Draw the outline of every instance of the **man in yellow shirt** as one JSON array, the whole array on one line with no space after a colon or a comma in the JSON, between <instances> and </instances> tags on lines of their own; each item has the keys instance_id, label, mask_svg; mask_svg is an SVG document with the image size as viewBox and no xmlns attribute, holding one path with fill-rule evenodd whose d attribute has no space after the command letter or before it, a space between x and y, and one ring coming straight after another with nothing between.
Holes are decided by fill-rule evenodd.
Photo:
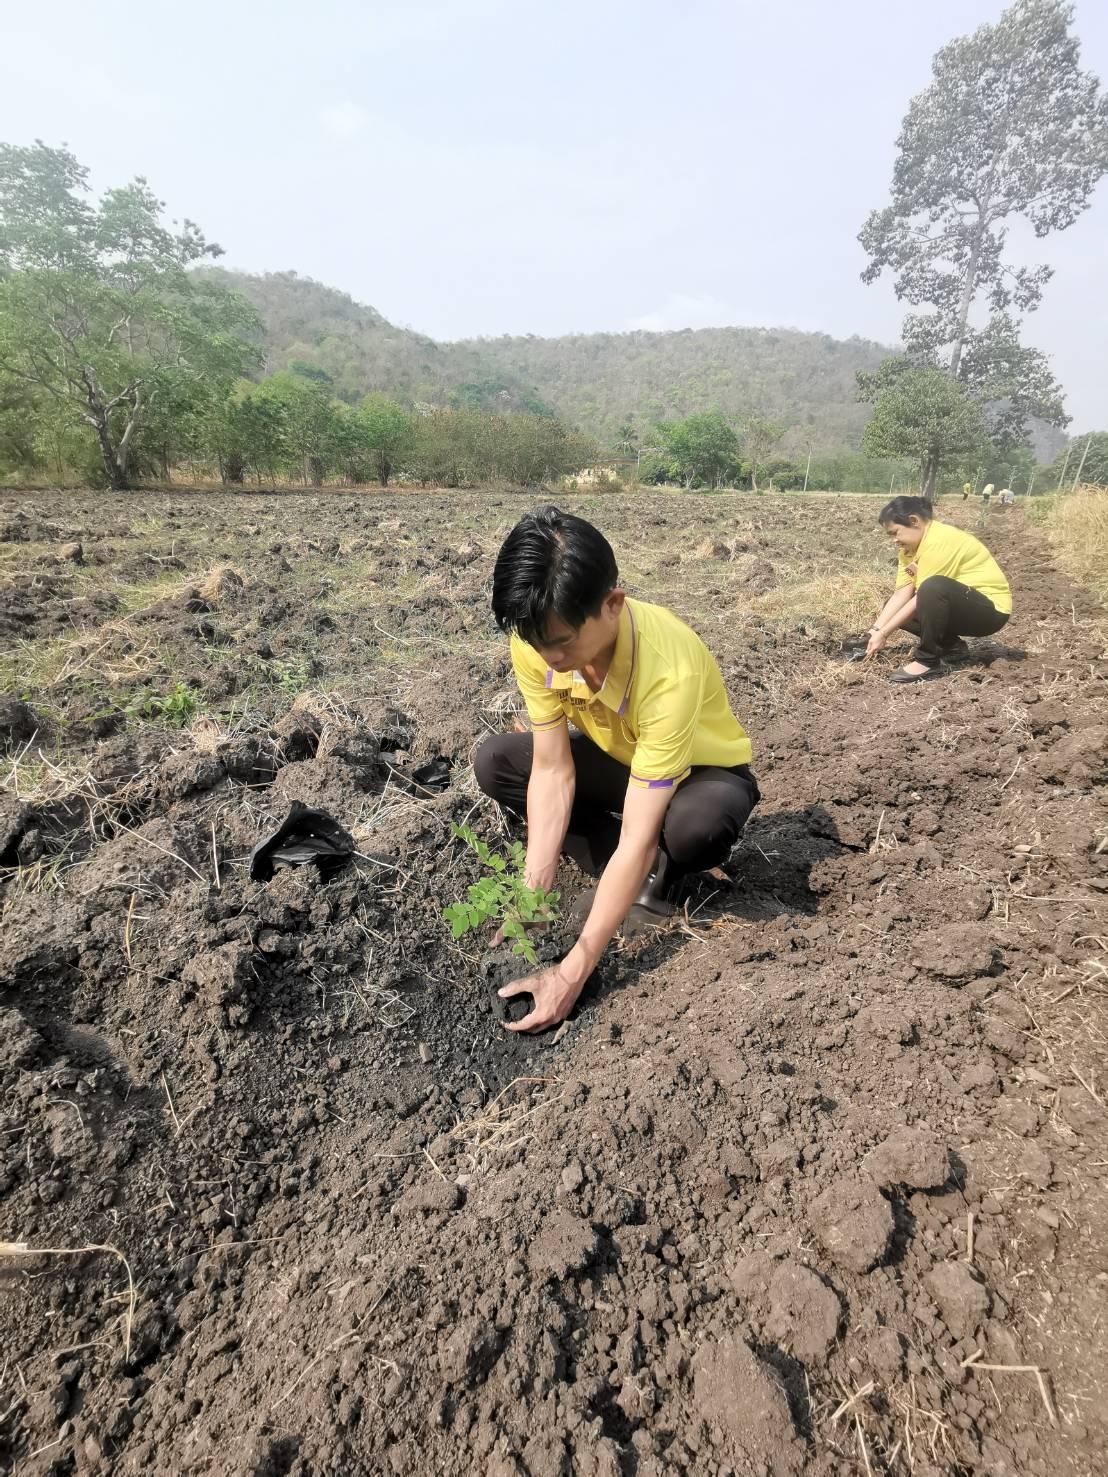
<instances>
[{"instance_id":1,"label":"man in yellow shirt","mask_svg":"<svg viewBox=\"0 0 1108 1477\"><path fill-rule=\"evenodd\" d=\"M680 877L725 861L760 794L750 764L751 742L732 713L717 664L699 637L667 609L628 597L619 585L616 559L604 535L584 520L550 506L520 519L499 552L493 575L492 609L500 629L510 633L513 669L530 718L531 732L496 735L481 745L474 766L480 788L506 808L527 818L526 879L530 886L550 889L563 851L600 880L579 940L559 965L500 991L504 997L525 992L534 997L534 1010L512 1029L538 1031L565 1019L608 944L634 905L658 916L673 912L672 895Z\"/></svg>"},{"instance_id":2,"label":"man in yellow shirt","mask_svg":"<svg viewBox=\"0 0 1108 1477\"><path fill-rule=\"evenodd\" d=\"M1007 623L1013 607L1009 585L999 565L985 546L971 534L934 518L932 503L923 497L897 496L882 509L878 520L898 548L898 574L894 590L870 631L866 656L874 656L895 629L905 629L920 638L913 660L888 679L895 684L915 683L944 676L943 658L956 659L969 654L964 637L993 635Z\"/></svg>"}]
</instances>

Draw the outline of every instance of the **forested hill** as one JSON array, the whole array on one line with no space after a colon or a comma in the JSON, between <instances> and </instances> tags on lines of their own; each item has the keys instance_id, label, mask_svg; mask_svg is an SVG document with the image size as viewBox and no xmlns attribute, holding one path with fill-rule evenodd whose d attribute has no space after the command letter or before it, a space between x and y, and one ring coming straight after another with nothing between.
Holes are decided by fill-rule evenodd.
<instances>
[{"instance_id":1,"label":"forested hill","mask_svg":"<svg viewBox=\"0 0 1108 1477\"><path fill-rule=\"evenodd\" d=\"M450 347L472 351L503 376L533 385L560 415L611 442L627 419L644 429L656 422L716 407L737 421L757 412L787 426L787 440L798 450L810 440L818 450L857 445L869 411L856 400L856 373L874 369L892 350L858 338L842 341L820 334L781 329L727 327L667 332L602 333L546 339L529 336L473 340Z\"/></svg>"},{"instance_id":2,"label":"forested hill","mask_svg":"<svg viewBox=\"0 0 1108 1477\"><path fill-rule=\"evenodd\" d=\"M358 304L348 295L291 272L254 275L214 267L199 269L205 276L239 292L255 306L265 326L268 371L286 368L292 360L302 360L328 372L340 397L354 402L369 391L384 391L404 400L437 399L454 386L454 357L429 338L391 324L371 307Z\"/></svg>"},{"instance_id":3,"label":"forested hill","mask_svg":"<svg viewBox=\"0 0 1108 1477\"><path fill-rule=\"evenodd\" d=\"M300 359L328 372L339 395L354 402L369 390L380 390L408 402L454 403L549 410L614 446L619 428L630 421L644 441L655 421L715 407L737 420L758 412L789 427L783 447L799 450L810 441L816 450L857 446L868 410L855 399L855 372L874 368L890 350L871 342L782 329L735 328L580 335L548 339L528 336L441 343L388 322L372 308L355 303L349 296L291 272L256 276L211 267L210 274L246 295L263 317L270 370Z\"/></svg>"}]
</instances>

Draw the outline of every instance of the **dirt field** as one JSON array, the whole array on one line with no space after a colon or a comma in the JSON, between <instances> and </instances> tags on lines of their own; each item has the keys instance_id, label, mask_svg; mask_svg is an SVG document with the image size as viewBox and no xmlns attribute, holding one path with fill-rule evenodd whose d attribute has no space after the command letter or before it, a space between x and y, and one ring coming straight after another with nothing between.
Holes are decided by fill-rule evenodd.
<instances>
[{"instance_id":1,"label":"dirt field","mask_svg":"<svg viewBox=\"0 0 1108 1477\"><path fill-rule=\"evenodd\" d=\"M872 500L670 496L573 500L611 536L632 592L673 606L710 642L752 739L764 800L723 877L700 881L671 929L612 948L567 1031L535 1041L504 1034L493 1005L499 962L451 941L439 914L477 875L449 827L466 818L492 841L506 834L468 768L481 735L510 723L517 704L487 601L492 558L523 499L363 495L0 496L0 685L31 708L0 698L3 937L0 949L0 1237L53 1253L0 1256L0 1464L22 1474L567 1474L1069 1474L1108 1472L1108 1048L1108 642L1101 609L1058 574L1020 511L991 510L985 535L1013 582L1017 616L947 681L902 691L833 658L839 636L862 625L892 569ZM310 866L251 883L245 858L296 799L325 807L353 832L360 856L327 881ZM440 756L453 764L447 789L429 794L412 776Z\"/></svg>"}]
</instances>

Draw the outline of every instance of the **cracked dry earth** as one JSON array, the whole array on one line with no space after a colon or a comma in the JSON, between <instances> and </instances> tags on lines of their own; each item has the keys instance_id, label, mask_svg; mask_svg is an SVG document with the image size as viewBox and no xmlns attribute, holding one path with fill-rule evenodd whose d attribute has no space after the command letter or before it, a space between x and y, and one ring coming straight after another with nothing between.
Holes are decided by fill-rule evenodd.
<instances>
[{"instance_id":1,"label":"cracked dry earth","mask_svg":"<svg viewBox=\"0 0 1108 1477\"><path fill-rule=\"evenodd\" d=\"M128 728L98 742L86 798L5 811L7 849L73 846L61 891L7 893L0 959L0 1235L33 1247L115 1249L0 1258L0 1460L23 1476L152 1472L280 1477L424 1472L519 1477L691 1474L1088 1474L1107 1471L1108 1228L1105 1001L1108 984L1108 667L1103 612L1055 571L1037 533L997 509L986 535L1016 589L1017 617L945 682L891 692L876 669L850 670L779 699L745 681L780 649L736 652L718 620L709 629L741 716L751 719L764 798L724 879L703 879L676 927L612 950L566 1033L535 1042L505 1036L491 1006L493 964L449 944L437 913L475 875L449 832L466 814L493 838L501 824L477 799L466 760L505 676L500 648L427 660L432 682L401 712L299 701L268 725L185 735ZM354 826L362 857L326 883L306 868L254 885L241 864L262 829L299 797ZM446 792L426 797L404 768L435 753L457 763ZM606 505L630 539L636 503ZM488 570L466 566L475 612Z\"/></svg>"}]
</instances>

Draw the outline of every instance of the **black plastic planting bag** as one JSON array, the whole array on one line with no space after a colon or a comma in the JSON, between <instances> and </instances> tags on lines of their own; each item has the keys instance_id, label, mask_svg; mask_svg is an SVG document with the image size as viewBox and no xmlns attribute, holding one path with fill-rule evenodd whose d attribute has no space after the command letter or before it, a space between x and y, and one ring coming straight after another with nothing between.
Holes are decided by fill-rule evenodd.
<instances>
[{"instance_id":1,"label":"black plastic planting bag","mask_svg":"<svg viewBox=\"0 0 1108 1477\"><path fill-rule=\"evenodd\" d=\"M424 789L436 793L444 791L449 786L452 769L451 761L441 756L437 756L428 763L413 772L412 778L415 783Z\"/></svg>"},{"instance_id":2,"label":"black plastic planting bag","mask_svg":"<svg viewBox=\"0 0 1108 1477\"><path fill-rule=\"evenodd\" d=\"M256 845L249 857L249 872L251 879L264 882L270 880L278 866L300 866L314 861L325 876L346 864L355 851L353 839L347 830L325 811L307 807L295 800L285 820L276 831Z\"/></svg>"},{"instance_id":3,"label":"black plastic planting bag","mask_svg":"<svg viewBox=\"0 0 1108 1477\"><path fill-rule=\"evenodd\" d=\"M855 663L864 660L869 640L869 633L847 637L840 644L838 655L839 660L846 663Z\"/></svg>"},{"instance_id":4,"label":"black plastic planting bag","mask_svg":"<svg viewBox=\"0 0 1108 1477\"><path fill-rule=\"evenodd\" d=\"M449 786L454 766L450 760L442 756L436 756L419 768L410 770L394 756L397 751L382 749L378 752L391 782L410 792L422 796L441 793Z\"/></svg>"}]
</instances>

